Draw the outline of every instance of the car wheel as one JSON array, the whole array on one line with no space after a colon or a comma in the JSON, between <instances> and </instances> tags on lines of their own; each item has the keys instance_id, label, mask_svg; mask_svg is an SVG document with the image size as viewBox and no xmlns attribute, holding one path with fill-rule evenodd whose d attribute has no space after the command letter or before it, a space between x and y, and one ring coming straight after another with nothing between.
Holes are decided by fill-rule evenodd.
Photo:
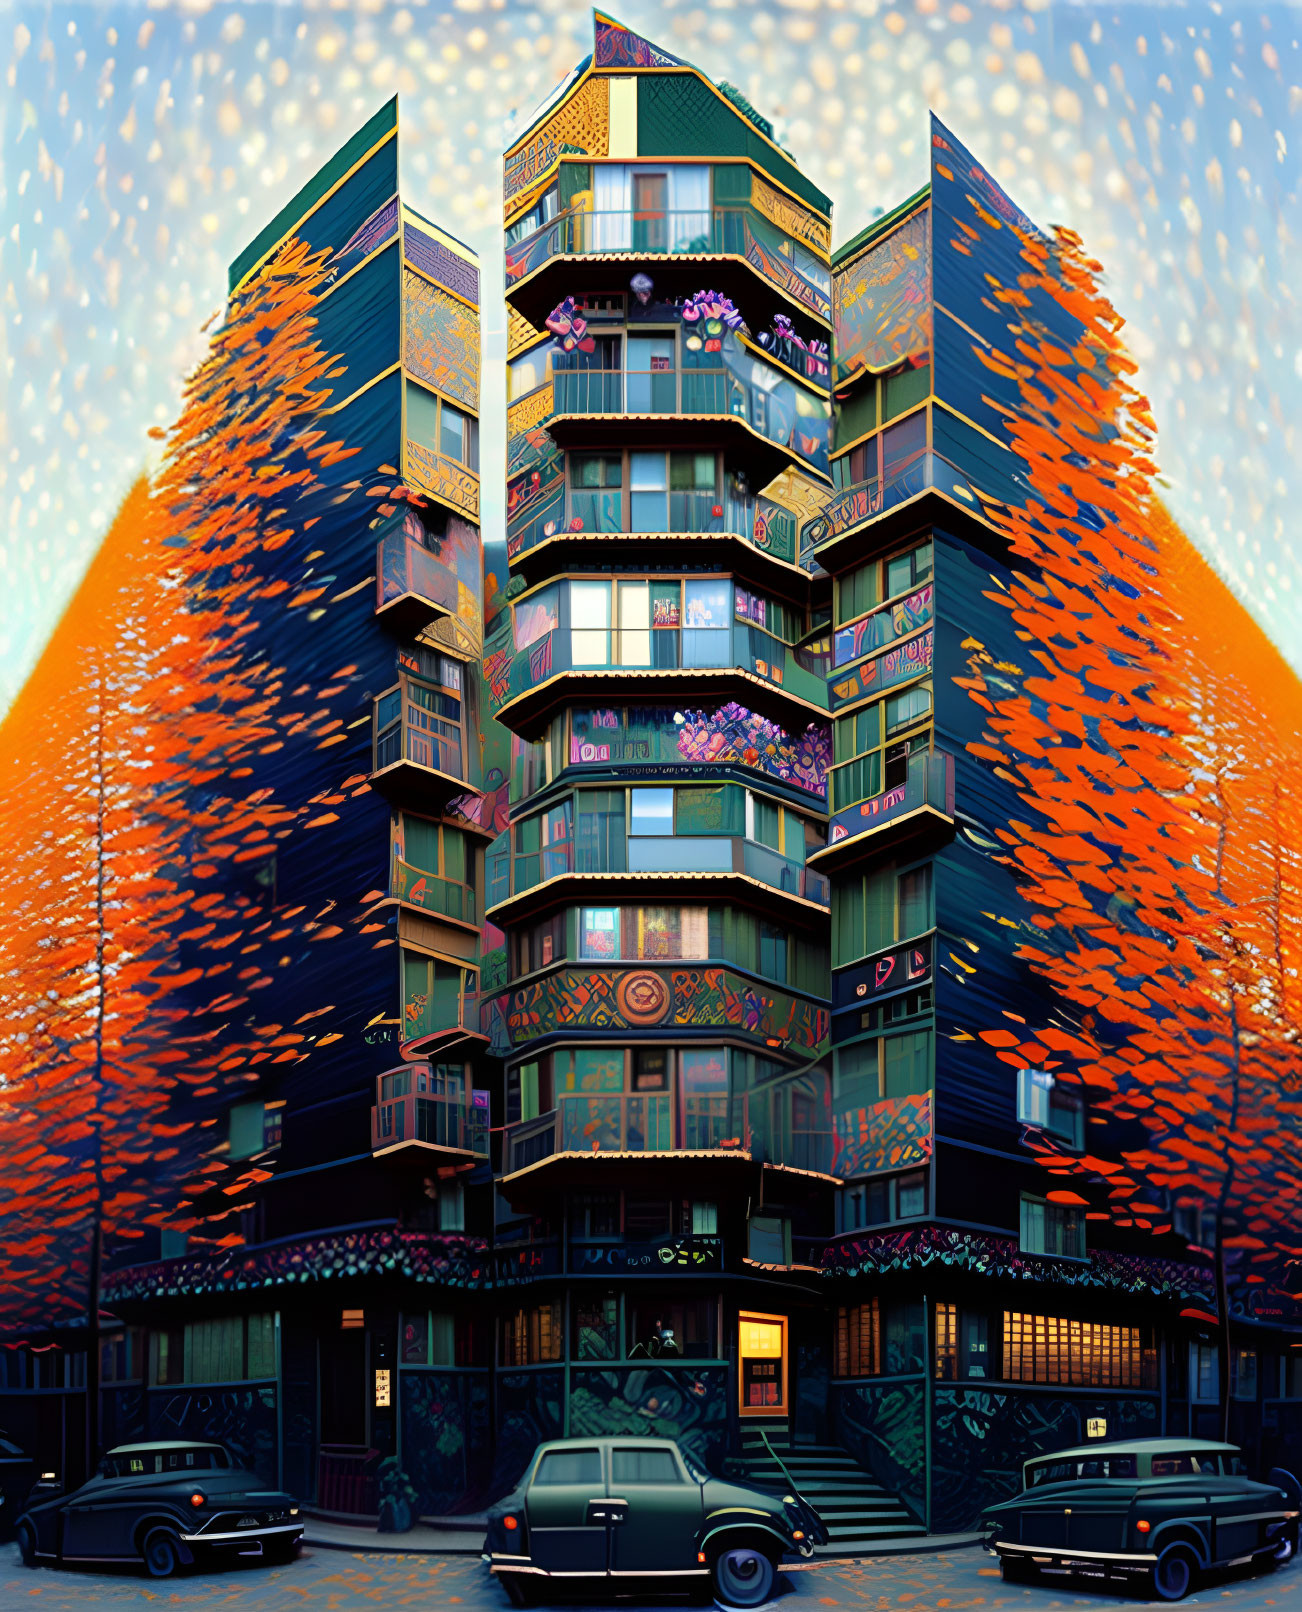
<instances>
[{"instance_id":1,"label":"car wheel","mask_svg":"<svg viewBox=\"0 0 1302 1612\"><path fill-rule=\"evenodd\" d=\"M151 1531L144 1540L142 1554L145 1571L152 1578L166 1578L174 1575L183 1563L178 1537L172 1529L160 1527Z\"/></svg>"},{"instance_id":2,"label":"car wheel","mask_svg":"<svg viewBox=\"0 0 1302 1612\"><path fill-rule=\"evenodd\" d=\"M531 1583L526 1575L514 1574L500 1574L499 1578L513 1607L522 1608L532 1606L536 1599L535 1586Z\"/></svg>"},{"instance_id":3,"label":"car wheel","mask_svg":"<svg viewBox=\"0 0 1302 1612\"><path fill-rule=\"evenodd\" d=\"M1287 1532L1278 1540L1270 1554L1269 1561L1272 1566L1277 1568L1286 1565L1293 1559L1297 1552L1297 1532L1292 1530Z\"/></svg>"},{"instance_id":4,"label":"car wheel","mask_svg":"<svg viewBox=\"0 0 1302 1612\"><path fill-rule=\"evenodd\" d=\"M264 1545L263 1552L263 1558L266 1563L277 1565L284 1565L295 1561L299 1556L301 1549L301 1540L296 1539L289 1544L279 1543Z\"/></svg>"},{"instance_id":5,"label":"car wheel","mask_svg":"<svg viewBox=\"0 0 1302 1612\"><path fill-rule=\"evenodd\" d=\"M1194 1555L1187 1546L1174 1544L1165 1548L1160 1554L1153 1572L1154 1588L1157 1598L1166 1601L1176 1601L1182 1599L1189 1591L1192 1586L1197 1565Z\"/></svg>"},{"instance_id":6,"label":"car wheel","mask_svg":"<svg viewBox=\"0 0 1302 1612\"><path fill-rule=\"evenodd\" d=\"M768 1600L772 1592L775 1579L774 1563L757 1547L738 1547L722 1551L714 1561L712 1579L716 1599L725 1606L746 1609L758 1608Z\"/></svg>"},{"instance_id":7,"label":"car wheel","mask_svg":"<svg viewBox=\"0 0 1302 1612\"><path fill-rule=\"evenodd\" d=\"M23 1565L29 1568L34 1568L38 1565L37 1556L37 1537L32 1524L24 1520L17 1523L16 1536Z\"/></svg>"}]
</instances>

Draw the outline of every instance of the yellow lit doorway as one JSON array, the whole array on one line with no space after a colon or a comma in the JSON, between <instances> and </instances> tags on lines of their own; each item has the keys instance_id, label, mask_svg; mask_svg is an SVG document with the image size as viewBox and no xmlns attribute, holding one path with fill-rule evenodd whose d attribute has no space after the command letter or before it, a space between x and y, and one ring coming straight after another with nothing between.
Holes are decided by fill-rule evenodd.
<instances>
[{"instance_id":1,"label":"yellow lit doorway","mask_svg":"<svg viewBox=\"0 0 1302 1612\"><path fill-rule=\"evenodd\" d=\"M785 1317L742 1312L739 1317L739 1411L741 1416L787 1416L787 1321Z\"/></svg>"}]
</instances>

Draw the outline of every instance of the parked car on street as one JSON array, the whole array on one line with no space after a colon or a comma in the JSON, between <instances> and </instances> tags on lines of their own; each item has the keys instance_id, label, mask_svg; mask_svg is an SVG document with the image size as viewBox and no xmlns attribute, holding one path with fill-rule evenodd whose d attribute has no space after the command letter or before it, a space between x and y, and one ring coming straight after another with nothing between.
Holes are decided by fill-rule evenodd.
<instances>
[{"instance_id":1,"label":"parked car on street","mask_svg":"<svg viewBox=\"0 0 1302 1612\"><path fill-rule=\"evenodd\" d=\"M1296 1553L1302 1485L1288 1472L1274 1469L1265 1483L1250 1481L1236 1446L1186 1439L1142 1439L1075 1447L1025 1462L1022 1494L985 1510L985 1547L999 1557L1003 1578L1026 1581L1044 1572L1073 1573L1101 1580L1146 1581L1160 1600L1181 1600L1201 1574L1213 1569L1246 1564L1273 1565L1287 1561Z\"/></svg>"},{"instance_id":2,"label":"parked car on street","mask_svg":"<svg viewBox=\"0 0 1302 1612\"><path fill-rule=\"evenodd\" d=\"M136 1562L152 1577L168 1577L182 1567L227 1554L270 1561L289 1561L297 1552L303 1528L296 1500L283 1492L264 1489L256 1475L238 1466L221 1444L178 1441L122 1445L106 1452L94 1477L72 1493L32 1494L15 1530L25 1565L95 1562Z\"/></svg>"},{"instance_id":3,"label":"parked car on street","mask_svg":"<svg viewBox=\"0 0 1302 1612\"><path fill-rule=\"evenodd\" d=\"M14 1522L36 1477L36 1464L10 1436L6 1430L0 1428L0 1540L10 1537L14 1530Z\"/></svg>"},{"instance_id":4,"label":"parked car on street","mask_svg":"<svg viewBox=\"0 0 1302 1612\"><path fill-rule=\"evenodd\" d=\"M564 1439L539 1446L516 1492L490 1509L483 1557L516 1606L526 1605L553 1582L570 1587L585 1580L660 1581L664 1587L701 1588L729 1607L755 1608L769 1599L783 1555L808 1557L816 1544L827 1543L827 1530L810 1505L792 1490L781 1496L744 1483L714 1478L670 1439L630 1438Z\"/></svg>"}]
</instances>

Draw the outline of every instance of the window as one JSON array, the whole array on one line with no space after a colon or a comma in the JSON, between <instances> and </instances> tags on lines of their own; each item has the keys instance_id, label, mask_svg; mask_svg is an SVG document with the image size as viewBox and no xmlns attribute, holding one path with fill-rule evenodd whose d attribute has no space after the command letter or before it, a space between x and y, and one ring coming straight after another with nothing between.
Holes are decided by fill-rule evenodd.
<instances>
[{"instance_id":1,"label":"window","mask_svg":"<svg viewBox=\"0 0 1302 1612\"><path fill-rule=\"evenodd\" d=\"M142 1335L140 1328L130 1328L120 1333L102 1339L100 1347L100 1376L102 1384L137 1381L143 1376Z\"/></svg>"},{"instance_id":2,"label":"window","mask_svg":"<svg viewBox=\"0 0 1302 1612\"><path fill-rule=\"evenodd\" d=\"M682 665L695 668L727 666L731 660L732 587L727 579L684 582L684 625L682 635Z\"/></svg>"},{"instance_id":3,"label":"window","mask_svg":"<svg viewBox=\"0 0 1302 1612\"><path fill-rule=\"evenodd\" d=\"M879 584L879 562L874 561L856 568L843 576L836 582L836 619L838 624L850 621L874 609L882 600Z\"/></svg>"},{"instance_id":4,"label":"window","mask_svg":"<svg viewBox=\"0 0 1302 1612\"><path fill-rule=\"evenodd\" d=\"M911 1374L921 1372L924 1368L925 1337L923 1307L919 1299L888 1304L886 1310L884 1331L885 1339L885 1372L889 1375Z\"/></svg>"},{"instance_id":5,"label":"window","mask_svg":"<svg viewBox=\"0 0 1302 1612\"><path fill-rule=\"evenodd\" d=\"M630 527L633 532L665 532L668 528L668 510L669 506L666 457L663 452L636 452L630 453L630 502L631 516Z\"/></svg>"},{"instance_id":6,"label":"window","mask_svg":"<svg viewBox=\"0 0 1302 1612\"><path fill-rule=\"evenodd\" d=\"M1049 1461L1030 1467L1026 1486L1031 1488L1071 1481L1091 1481L1099 1478L1134 1479L1137 1475L1137 1457L1132 1454L1120 1454L1106 1457L1090 1457L1085 1459Z\"/></svg>"},{"instance_id":7,"label":"window","mask_svg":"<svg viewBox=\"0 0 1302 1612\"><path fill-rule=\"evenodd\" d=\"M563 911L552 914L547 918L512 931L508 938L511 978L519 977L565 959L567 955L566 930L566 916Z\"/></svg>"},{"instance_id":8,"label":"window","mask_svg":"<svg viewBox=\"0 0 1302 1612\"><path fill-rule=\"evenodd\" d=\"M889 598L911 591L933 575L933 544L929 541L885 561L885 597Z\"/></svg>"},{"instance_id":9,"label":"window","mask_svg":"<svg viewBox=\"0 0 1302 1612\"><path fill-rule=\"evenodd\" d=\"M464 1189L460 1182L440 1183L438 1190L438 1229L445 1232L454 1231L460 1232L465 1230Z\"/></svg>"},{"instance_id":10,"label":"window","mask_svg":"<svg viewBox=\"0 0 1302 1612\"><path fill-rule=\"evenodd\" d=\"M889 735L908 727L930 714L932 707L932 694L930 682L922 681L893 696L888 697L885 702L885 731Z\"/></svg>"},{"instance_id":11,"label":"window","mask_svg":"<svg viewBox=\"0 0 1302 1612\"><path fill-rule=\"evenodd\" d=\"M841 1196L838 1207L839 1231L850 1231L905 1218L915 1218L927 1212L928 1183L926 1171L914 1171L902 1175L865 1181L847 1188Z\"/></svg>"},{"instance_id":12,"label":"window","mask_svg":"<svg viewBox=\"0 0 1302 1612\"><path fill-rule=\"evenodd\" d=\"M1156 1353L1139 1328L1016 1312L1003 1312L1003 1379L1012 1382L1050 1383L1086 1387L1145 1388L1156 1386Z\"/></svg>"},{"instance_id":13,"label":"window","mask_svg":"<svg viewBox=\"0 0 1302 1612\"><path fill-rule=\"evenodd\" d=\"M448 1366L472 1364L473 1360L470 1344L472 1335L471 1328L464 1323L459 1329L452 1314L436 1311L403 1314L400 1343L400 1365Z\"/></svg>"},{"instance_id":14,"label":"window","mask_svg":"<svg viewBox=\"0 0 1302 1612\"><path fill-rule=\"evenodd\" d=\"M603 1484L601 1453L598 1448L573 1450L553 1450L543 1456L533 1479L535 1485L555 1486L568 1485L586 1487L594 1491L599 1490Z\"/></svg>"},{"instance_id":15,"label":"window","mask_svg":"<svg viewBox=\"0 0 1302 1612\"><path fill-rule=\"evenodd\" d=\"M600 532L617 532L623 530L623 466L620 457L589 454L574 454L569 457L571 518L580 521L584 530Z\"/></svg>"},{"instance_id":16,"label":"window","mask_svg":"<svg viewBox=\"0 0 1302 1612\"><path fill-rule=\"evenodd\" d=\"M748 1253L751 1260L764 1264L784 1266L791 1264L790 1239L790 1222L786 1217L768 1216L751 1216L748 1225Z\"/></svg>"},{"instance_id":17,"label":"window","mask_svg":"<svg viewBox=\"0 0 1302 1612\"><path fill-rule=\"evenodd\" d=\"M152 1334L153 1380L158 1385L185 1383L214 1383L264 1379L276 1376L276 1318L273 1311L199 1321Z\"/></svg>"},{"instance_id":18,"label":"window","mask_svg":"<svg viewBox=\"0 0 1302 1612\"><path fill-rule=\"evenodd\" d=\"M1230 1360L1231 1368L1231 1394L1234 1399L1255 1401L1257 1397L1258 1369L1258 1358L1255 1350L1236 1348L1231 1350Z\"/></svg>"},{"instance_id":19,"label":"window","mask_svg":"<svg viewBox=\"0 0 1302 1612\"><path fill-rule=\"evenodd\" d=\"M889 1099L922 1094L930 1089L932 1081L931 1030L919 1030L884 1037L882 1041L882 1094Z\"/></svg>"},{"instance_id":20,"label":"window","mask_svg":"<svg viewBox=\"0 0 1302 1612\"><path fill-rule=\"evenodd\" d=\"M263 1151L265 1138L265 1104L258 1099L234 1104L228 1112L229 1138L229 1157L233 1160L247 1159Z\"/></svg>"},{"instance_id":21,"label":"window","mask_svg":"<svg viewBox=\"0 0 1302 1612\"><path fill-rule=\"evenodd\" d=\"M674 791L669 788L635 788L630 791L630 807L629 836L672 836L674 831Z\"/></svg>"},{"instance_id":22,"label":"window","mask_svg":"<svg viewBox=\"0 0 1302 1612\"><path fill-rule=\"evenodd\" d=\"M505 229L505 241L508 248L527 238L557 215L559 208L559 186L553 185L544 193L535 206Z\"/></svg>"},{"instance_id":23,"label":"window","mask_svg":"<svg viewBox=\"0 0 1302 1612\"><path fill-rule=\"evenodd\" d=\"M226 1450L219 1448L199 1447L192 1449L145 1449L126 1455L107 1455L99 1462L98 1473L106 1477L126 1477L154 1473L226 1470L230 1467Z\"/></svg>"},{"instance_id":24,"label":"window","mask_svg":"<svg viewBox=\"0 0 1302 1612\"><path fill-rule=\"evenodd\" d=\"M932 898L932 866L928 864L900 874L897 880L897 907L898 915L895 940L906 940L924 934L934 926Z\"/></svg>"},{"instance_id":25,"label":"window","mask_svg":"<svg viewBox=\"0 0 1302 1612\"><path fill-rule=\"evenodd\" d=\"M1073 1258L1084 1258L1086 1254L1084 1209L1078 1207L1053 1203L1023 1194L1021 1200L1020 1246L1023 1252Z\"/></svg>"},{"instance_id":26,"label":"window","mask_svg":"<svg viewBox=\"0 0 1302 1612\"><path fill-rule=\"evenodd\" d=\"M611 1481L613 1485L678 1484L683 1481L672 1453L667 1450L616 1447L612 1452L612 1464Z\"/></svg>"},{"instance_id":27,"label":"window","mask_svg":"<svg viewBox=\"0 0 1302 1612\"><path fill-rule=\"evenodd\" d=\"M571 659L574 666L598 666L610 664L611 591L609 582L591 581L572 581L569 586L571 637Z\"/></svg>"},{"instance_id":28,"label":"window","mask_svg":"<svg viewBox=\"0 0 1302 1612\"><path fill-rule=\"evenodd\" d=\"M1192 1398L1197 1402L1214 1403L1219 1401L1219 1361L1216 1344L1196 1342L1190 1345L1190 1383Z\"/></svg>"},{"instance_id":29,"label":"window","mask_svg":"<svg viewBox=\"0 0 1302 1612\"><path fill-rule=\"evenodd\" d=\"M536 591L514 605L514 641L517 649L526 649L559 626L559 585L553 584Z\"/></svg>"},{"instance_id":30,"label":"window","mask_svg":"<svg viewBox=\"0 0 1302 1612\"><path fill-rule=\"evenodd\" d=\"M405 1041L456 1027L462 1022L462 1011L467 987L473 992L477 976L456 964L435 959L405 948L401 952L403 996L403 1015L400 1036Z\"/></svg>"},{"instance_id":31,"label":"window","mask_svg":"<svg viewBox=\"0 0 1302 1612\"><path fill-rule=\"evenodd\" d=\"M1151 1473L1154 1478L1161 1477L1204 1475L1219 1475L1217 1457L1212 1455L1198 1455L1191 1452L1153 1457L1151 1463Z\"/></svg>"},{"instance_id":32,"label":"window","mask_svg":"<svg viewBox=\"0 0 1302 1612\"><path fill-rule=\"evenodd\" d=\"M659 1299L630 1295L626 1300L628 1320L628 1359L669 1358L712 1359L718 1356L718 1302L715 1298Z\"/></svg>"},{"instance_id":33,"label":"window","mask_svg":"<svg viewBox=\"0 0 1302 1612\"><path fill-rule=\"evenodd\" d=\"M959 1335L957 1306L951 1303L937 1303L934 1308L934 1376L943 1380L955 1380L959 1374Z\"/></svg>"},{"instance_id":34,"label":"window","mask_svg":"<svg viewBox=\"0 0 1302 1612\"><path fill-rule=\"evenodd\" d=\"M574 1324L575 1358L581 1360L599 1360L618 1358L618 1302L616 1294L586 1291L574 1297Z\"/></svg>"},{"instance_id":35,"label":"window","mask_svg":"<svg viewBox=\"0 0 1302 1612\"><path fill-rule=\"evenodd\" d=\"M692 1202L691 1207L691 1234L702 1236L713 1236L718 1234L718 1213L716 1204L704 1202Z\"/></svg>"},{"instance_id":36,"label":"window","mask_svg":"<svg viewBox=\"0 0 1302 1612\"><path fill-rule=\"evenodd\" d=\"M918 1171L897 1177L896 1182L897 1218L903 1219L920 1216L926 1213L927 1199L927 1178L925 1172Z\"/></svg>"},{"instance_id":37,"label":"window","mask_svg":"<svg viewBox=\"0 0 1302 1612\"><path fill-rule=\"evenodd\" d=\"M1084 1147L1084 1103L1079 1096L1062 1088L1056 1077L1051 1072L1026 1068L1018 1072L1017 1098L1019 1122L1040 1128L1060 1138L1076 1149Z\"/></svg>"},{"instance_id":38,"label":"window","mask_svg":"<svg viewBox=\"0 0 1302 1612\"><path fill-rule=\"evenodd\" d=\"M840 1308L837 1313L837 1321L834 1375L841 1377L857 1377L881 1374L882 1350L880 1301L874 1298L864 1303Z\"/></svg>"},{"instance_id":39,"label":"window","mask_svg":"<svg viewBox=\"0 0 1302 1612\"><path fill-rule=\"evenodd\" d=\"M473 417L440 400L439 450L442 455L464 465L474 472L478 472L478 432L477 423Z\"/></svg>"},{"instance_id":40,"label":"window","mask_svg":"<svg viewBox=\"0 0 1302 1612\"><path fill-rule=\"evenodd\" d=\"M506 1366L524 1366L562 1359L562 1321L560 1300L547 1303L521 1308L503 1319L501 1327L501 1365Z\"/></svg>"},{"instance_id":41,"label":"window","mask_svg":"<svg viewBox=\"0 0 1302 1612\"><path fill-rule=\"evenodd\" d=\"M623 872L626 866L626 791L619 790L581 790L577 796L577 867L580 872Z\"/></svg>"}]
</instances>

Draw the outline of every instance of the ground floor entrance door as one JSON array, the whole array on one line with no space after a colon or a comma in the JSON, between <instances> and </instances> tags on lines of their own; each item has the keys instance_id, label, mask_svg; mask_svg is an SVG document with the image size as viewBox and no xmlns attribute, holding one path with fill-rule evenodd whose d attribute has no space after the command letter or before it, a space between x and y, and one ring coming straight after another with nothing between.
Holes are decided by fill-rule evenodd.
<instances>
[{"instance_id":1,"label":"ground floor entrance door","mask_svg":"<svg viewBox=\"0 0 1302 1612\"><path fill-rule=\"evenodd\" d=\"M739 1317L739 1411L742 1416L785 1417L788 1413L787 1318L779 1316L742 1312Z\"/></svg>"}]
</instances>

